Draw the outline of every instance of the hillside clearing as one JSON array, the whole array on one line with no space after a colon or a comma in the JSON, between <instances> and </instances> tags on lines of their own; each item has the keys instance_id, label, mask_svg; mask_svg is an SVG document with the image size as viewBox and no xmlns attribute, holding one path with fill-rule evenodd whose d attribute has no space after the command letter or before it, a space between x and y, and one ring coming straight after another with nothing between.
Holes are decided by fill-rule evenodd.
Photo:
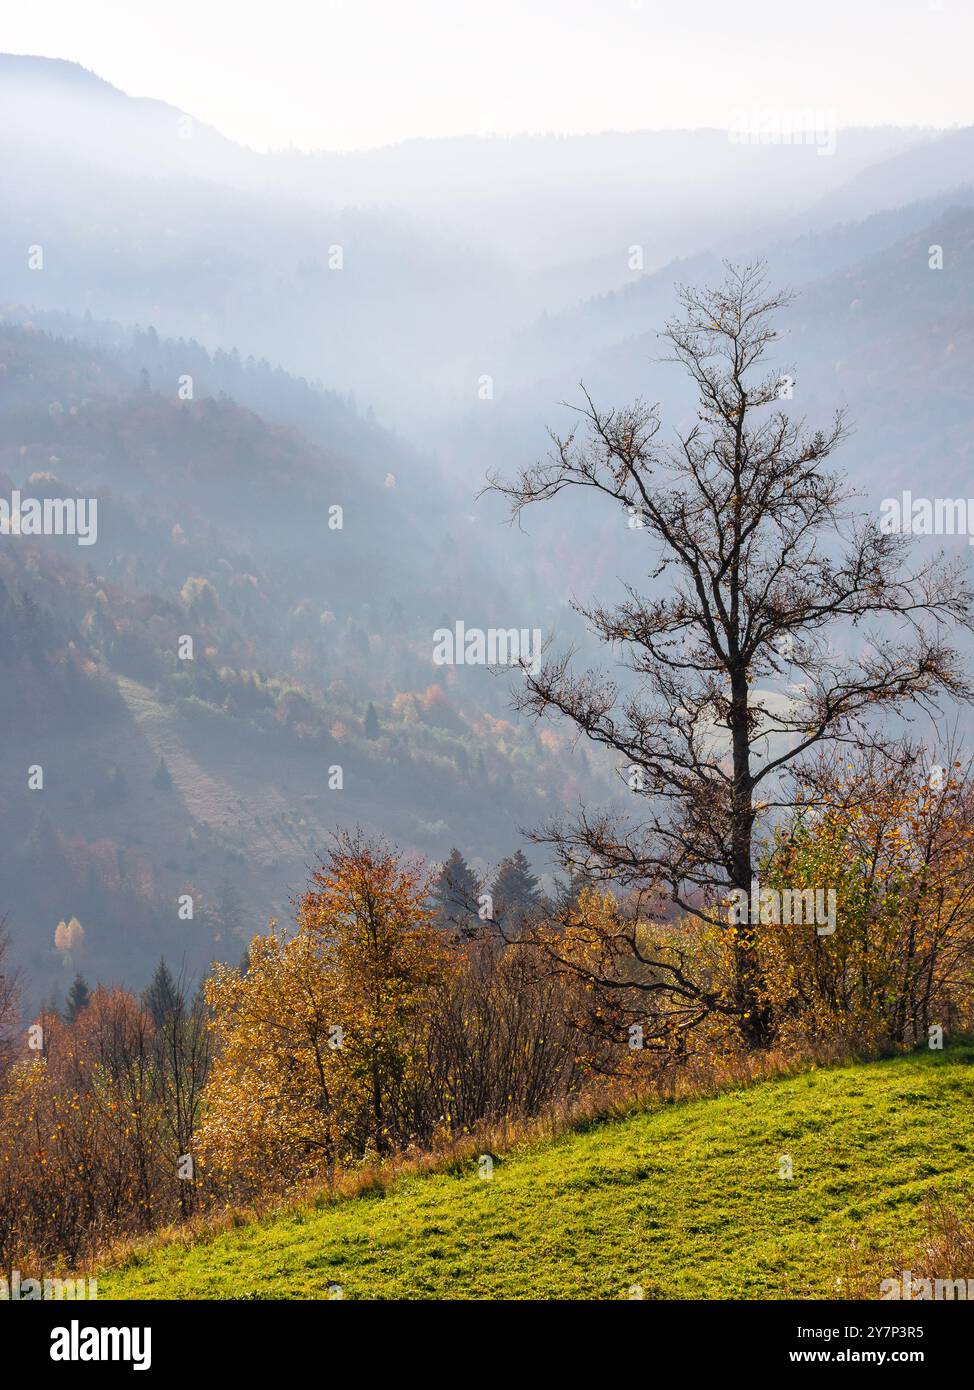
<instances>
[{"instance_id":1,"label":"hillside clearing","mask_svg":"<svg viewBox=\"0 0 974 1390\"><path fill-rule=\"evenodd\" d=\"M323 1298L337 1284L345 1298L620 1299L638 1285L647 1298L760 1298L837 1296L853 1240L898 1252L924 1234L924 1200L936 1192L951 1198L971 1181L974 1147L974 1045L868 1063L815 1070L712 1098L669 1105L514 1151L496 1163L489 1181L475 1167L402 1180L387 1192L292 1210L188 1246L176 1242L148 1248L98 1276L102 1298ZM792 1158L792 1180L778 1176L783 1155Z\"/></svg>"}]
</instances>

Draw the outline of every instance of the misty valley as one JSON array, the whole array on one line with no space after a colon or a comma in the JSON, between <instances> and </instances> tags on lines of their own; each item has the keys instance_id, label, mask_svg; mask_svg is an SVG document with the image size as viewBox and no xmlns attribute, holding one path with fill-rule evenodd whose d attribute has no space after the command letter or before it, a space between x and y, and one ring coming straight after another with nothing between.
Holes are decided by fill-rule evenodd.
<instances>
[{"instance_id":1,"label":"misty valley","mask_svg":"<svg viewBox=\"0 0 974 1390\"><path fill-rule=\"evenodd\" d=\"M872 1357L861 1306L966 1300L974 1271L970 1178L974 1144L974 500L974 132L957 79L971 23L960 5L797 8L500 3L484 16L435 0L235 12L220 0L161 16L96 3L90 20L52 0L50 41L27 12L10 14L0 81L0 1301L87 1301L84 1320L59 1318L42 1358L186 1373L184 1305L219 1302L210 1348L224 1375L247 1338L245 1303L261 1300L267 1336L290 1348L272 1303L299 1300L642 1301L693 1358L744 1342L761 1369L800 1359L911 1360L938 1374L947 1332L910 1306Z\"/></svg>"}]
</instances>

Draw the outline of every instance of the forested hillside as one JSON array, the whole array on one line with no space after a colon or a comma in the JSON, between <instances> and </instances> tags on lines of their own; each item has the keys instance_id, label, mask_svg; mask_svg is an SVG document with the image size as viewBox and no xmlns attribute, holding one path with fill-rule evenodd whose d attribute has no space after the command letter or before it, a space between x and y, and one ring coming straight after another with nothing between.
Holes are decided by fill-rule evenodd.
<instances>
[{"instance_id":1,"label":"forested hillside","mask_svg":"<svg viewBox=\"0 0 974 1390\"><path fill-rule=\"evenodd\" d=\"M0 334L0 492L98 498L98 544L87 548L72 537L7 537L0 560L0 622L13 662L3 686L5 911L36 993L62 990L78 968L96 978L145 977L162 951L198 971L215 955L239 955L247 934L285 912L314 855L337 823L383 823L404 843L436 858L457 841L486 868L514 849L514 826L609 781L558 735L513 722L506 706L509 675L432 665L432 633L454 618L446 593L476 620L535 626L537 608L491 581L491 562L450 495L421 475L417 456L338 399L255 364L215 363L203 349L142 336L121 353L11 325ZM74 915L85 927L84 945L62 961L53 941L57 923ZM265 420L224 392L202 394L222 379L275 408L278 419ZM441 540L431 549L421 526L435 508L442 514ZM189 892L199 901L193 927L177 917L177 899ZM278 420L296 414L325 448ZM28 766L44 767L43 789L28 788ZM193 377L193 399L179 399L179 375ZM192 638L192 659L179 657L184 638Z\"/></svg>"}]
</instances>

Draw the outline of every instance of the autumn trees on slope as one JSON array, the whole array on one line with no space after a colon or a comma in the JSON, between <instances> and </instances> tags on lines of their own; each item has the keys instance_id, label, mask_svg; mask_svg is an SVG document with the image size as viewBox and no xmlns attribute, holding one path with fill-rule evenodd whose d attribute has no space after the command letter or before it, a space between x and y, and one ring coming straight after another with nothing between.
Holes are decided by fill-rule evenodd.
<instances>
[{"instance_id":1,"label":"autumn trees on slope","mask_svg":"<svg viewBox=\"0 0 974 1390\"><path fill-rule=\"evenodd\" d=\"M507 950L498 935L446 931L431 897L429 870L359 833L341 834L296 903L295 928L253 938L246 970L218 965L206 986L217 1050L197 1146L206 1168L243 1191L334 1173L337 1167L471 1132L481 1122L532 1114L580 1089L591 1074L596 1047L578 1031L574 1016L583 1005L581 986L557 982L535 952ZM613 1043L601 1044L609 1065Z\"/></svg>"},{"instance_id":2,"label":"autumn trees on slope","mask_svg":"<svg viewBox=\"0 0 974 1390\"><path fill-rule=\"evenodd\" d=\"M343 835L297 901L294 927L255 937L241 966L216 966L201 995L190 1000L162 966L140 1000L123 990L97 987L72 1019L43 1016L41 1039L0 1060L0 1256L28 1250L78 1259L113 1237L141 1232L208 1206L263 1197L301 1181L330 1182L342 1171L408 1151L436 1151L501 1124L509 1135L528 1117L566 1115L597 1086L596 1104L616 1095L629 1104L638 1090L740 1051L734 941L720 922L665 923L634 917L625 898L591 883L551 904L511 943L490 926L467 938L436 925L427 871L380 843ZM763 995L781 1045L804 1052L824 1043L832 1056L863 1045L926 1042L931 1024L949 1037L974 1024L974 786L969 768L956 767L936 791L905 761L892 778L877 761L856 764L841 781L822 767L813 819L785 825L764 872L769 887L830 877L840 895L842 930L823 938L812 931L767 930L757 936ZM652 990L654 952L667 966L676 987Z\"/></svg>"}]
</instances>

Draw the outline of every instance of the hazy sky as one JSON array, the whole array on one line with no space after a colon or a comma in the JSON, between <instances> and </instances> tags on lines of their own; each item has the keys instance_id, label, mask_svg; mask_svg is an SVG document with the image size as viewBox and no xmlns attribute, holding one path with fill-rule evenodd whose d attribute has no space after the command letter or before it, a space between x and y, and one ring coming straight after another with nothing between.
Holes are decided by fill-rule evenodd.
<instances>
[{"instance_id":1,"label":"hazy sky","mask_svg":"<svg viewBox=\"0 0 974 1390\"><path fill-rule=\"evenodd\" d=\"M415 136L729 125L740 110L833 112L839 125L896 123L946 125L974 122L970 69L974 43L974 0L556 0L212 0L47 0L33 4L7 4L0 20L0 51L75 59L132 95L162 98L254 147L362 148Z\"/></svg>"}]
</instances>

